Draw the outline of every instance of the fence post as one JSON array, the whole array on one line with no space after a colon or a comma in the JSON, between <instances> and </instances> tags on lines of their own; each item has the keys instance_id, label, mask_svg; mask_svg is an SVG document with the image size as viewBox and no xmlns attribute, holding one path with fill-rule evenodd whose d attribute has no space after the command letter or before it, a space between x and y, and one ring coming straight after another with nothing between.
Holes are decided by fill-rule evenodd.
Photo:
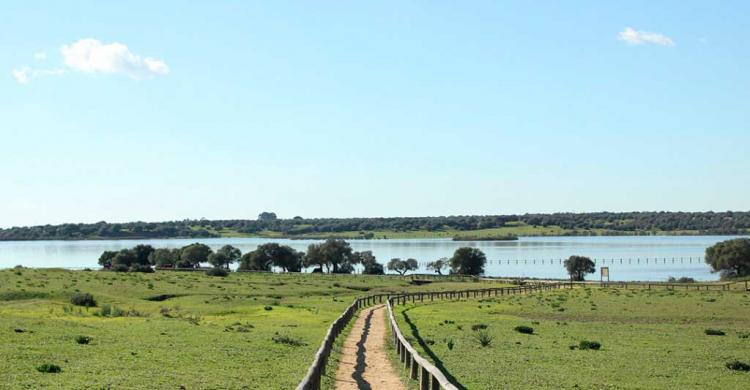
<instances>
[{"instance_id":1,"label":"fence post","mask_svg":"<svg viewBox=\"0 0 750 390\"><path fill-rule=\"evenodd\" d=\"M421 369L420 382L420 390L429 390L429 384L430 375L426 368L422 367Z\"/></svg>"},{"instance_id":2,"label":"fence post","mask_svg":"<svg viewBox=\"0 0 750 390\"><path fill-rule=\"evenodd\" d=\"M411 362L410 377L413 381L414 380L418 379L418 365L417 365L413 355L411 357Z\"/></svg>"}]
</instances>

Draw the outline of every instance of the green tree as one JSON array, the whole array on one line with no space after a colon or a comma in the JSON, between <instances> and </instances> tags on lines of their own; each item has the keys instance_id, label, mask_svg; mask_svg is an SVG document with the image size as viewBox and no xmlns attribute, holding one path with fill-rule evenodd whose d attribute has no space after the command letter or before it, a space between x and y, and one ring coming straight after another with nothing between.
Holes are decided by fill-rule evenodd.
<instances>
[{"instance_id":1,"label":"green tree","mask_svg":"<svg viewBox=\"0 0 750 390\"><path fill-rule=\"evenodd\" d=\"M114 258L118 253L118 251L104 251L100 256L98 260L98 264L102 266L107 268L111 267Z\"/></svg>"},{"instance_id":2,"label":"green tree","mask_svg":"<svg viewBox=\"0 0 750 390\"><path fill-rule=\"evenodd\" d=\"M387 266L388 270L394 271L398 273L403 276L406 272L418 269L418 264L416 260L410 258L405 261L398 258L393 258L388 262Z\"/></svg>"},{"instance_id":3,"label":"green tree","mask_svg":"<svg viewBox=\"0 0 750 390\"><path fill-rule=\"evenodd\" d=\"M207 245L200 243L194 243L181 248L180 259L178 265L179 267L192 268L198 266L202 263L208 262L208 258L214 252Z\"/></svg>"},{"instance_id":4,"label":"green tree","mask_svg":"<svg viewBox=\"0 0 750 390\"><path fill-rule=\"evenodd\" d=\"M241 251L237 248L230 245L225 245L208 257L208 262L213 266L217 268L224 268L228 269L231 264L239 261L242 255Z\"/></svg>"},{"instance_id":5,"label":"green tree","mask_svg":"<svg viewBox=\"0 0 750 390\"><path fill-rule=\"evenodd\" d=\"M426 268L429 270L433 270L435 272L440 275L443 275L442 271L448 268L449 264L449 260L446 258L441 258L439 259L434 261L427 264Z\"/></svg>"},{"instance_id":6,"label":"green tree","mask_svg":"<svg viewBox=\"0 0 750 390\"><path fill-rule=\"evenodd\" d=\"M134 259L133 260L133 264L142 265L150 265L149 257L155 250L151 245L147 245L139 244L132 248L131 251L133 255Z\"/></svg>"},{"instance_id":7,"label":"green tree","mask_svg":"<svg viewBox=\"0 0 750 390\"><path fill-rule=\"evenodd\" d=\"M327 239L324 243L318 244L311 244L308 249L304 262L305 266L316 266L325 267L327 272L340 273L349 273L353 269L352 265L358 260L353 257L353 252L349 243L341 239Z\"/></svg>"},{"instance_id":8,"label":"green tree","mask_svg":"<svg viewBox=\"0 0 750 390\"><path fill-rule=\"evenodd\" d=\"M275 243L268 243L257 246L257 249L244 255L240 261L240 270L271 271L273 266L279 267L287 272L298 272L301 270L303 254L288 246Z\"/></svg>"},{"instance_id":9,"label":"green tree","mask_svg":"<svg viewBox=\"0 0 750 390\"><path fill-rule=\"evenodd\" d=\"M706 249L705 262L712 267L713 272L720 272L723 278L741 277L750 275L750 239L744 238L739 238L720 242Z\"/></svg>"},{"instance_id":10,"label":"green tree","mask_svg":"<svg viewBox=\"0 0 750 390\"><path fill-rule=\"evenodd\" d=\"M454 273L462 275L480 275L484 273L484 268L486 261L486 256L479 248L461 247L456 250L450 260L450 265Z\"/></svg>"},{"instance_id":11,"label":"green tree","mask_svg":"<svg viewBox=\"0 0 750 390\"><path fill-rule=\"evenodd\" d=\"M364 268L363 270L363 274L376 275L380 275L384 274L384 268L382 264L378 263L375 257L372 253L372 251L365 251L361 252L354 252L352 257L356 260L354 262L362 264Z\"/></svg>"},{"instance_id":12,"label":"green tree","mask_svg":"<svg viewBox=\"0 0 750 390\"><path fill-rule=\"evenodd\" d=\"M179 260L180 253L180 249L175 249L159 248L154 251L149 257L149 263L158 267L167 266L174 266Z\"/></svg>"},{"instance_id":13,"label":"green tree","mask_svg":"<svg viewBox=\"0 0 750 390\"><path fill-rule=\"evenodd\" d=\"M577 256L573 255L564 261L564 265L568 273L573 281L585 281L585 275L591 273L595 273L595 264L590 258L582 256Z\"/></svg>"}]
</instances>

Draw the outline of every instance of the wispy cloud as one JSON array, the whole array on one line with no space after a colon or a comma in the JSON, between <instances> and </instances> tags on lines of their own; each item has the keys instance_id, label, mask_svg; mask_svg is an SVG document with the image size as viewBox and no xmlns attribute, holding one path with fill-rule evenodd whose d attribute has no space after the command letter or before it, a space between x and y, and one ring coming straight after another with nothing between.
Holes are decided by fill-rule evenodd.
<instances>
[{"instance_id":1,"label":"wispy cloud","mask_svg":"<svg viewBox=\"0 0 750 390\"><path fill-rule=\"evenodd\" d=\"M126 75L133 79L139 80L167 74L171 71L163 60L148 57L142 58L141 56L130 51L126 45L117 42L106 44L88 37L69 44L62 45L60 49L62 56L64 68L39 69L28 66L23 66L12 70L11 73L18 83L26 84L34 79L45 76L55 76L65 74L68 70L86 73L117 74ZM47 59L47 52L38 52L33 55L36 60L43 61Z\"/></svg>"},{"instance_id":2,"label":"wispy cloud","mask_svg":"<svg viewBox=\"0 0 750 390\"><path fill-rule=\"evenodd\" d=\"M65 69L36 69L26 66L20 68L12 70L12 74L18 83L22 84L26 84L30 81L37 78L45 76L57 76L61 75L65 73Z\"/></svg>"},{"instance_id":3,"label":"wispy cloud","mask_svg":"<svg viewBox=\"0 0 750 390\"><path fill-rule=\"evenodd\" d=\"M61 51L65 65L73 70L90 73L123 74L135 79L142 79L158 75L165 75L169 73L169 68L164 61L148 57L142 58L138 55L131 52L127 46L117 42L105 44L95 39L88 38L69 44L63 45Z\"/></svg>"},{"instance_id":4,"label":"wispy cloud","mask_svg":"<svg viewBox=\"0 0 750 390\"><path fill-rule=\"evenodd\" d=\"M668 36L658 33L636 30L631 27L626 27L623 31L619 32L618 39L625 42L630 45L654 44L664 46L675 46L674 41Z\"/></svg>"}]
</instances>

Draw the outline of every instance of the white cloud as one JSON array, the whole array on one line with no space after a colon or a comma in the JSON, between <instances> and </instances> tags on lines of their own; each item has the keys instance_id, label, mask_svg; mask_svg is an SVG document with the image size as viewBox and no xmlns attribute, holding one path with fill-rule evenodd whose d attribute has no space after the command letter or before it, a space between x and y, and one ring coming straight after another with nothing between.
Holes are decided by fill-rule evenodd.
<instances>
[{"instance_id":1,"label":"white cloud","mask_svg":"<svg viewBox=\"0 0 750 390\"><path fill-rule=\"evenodd\" d=\"M159 75L165 75L169 73L169 68L164 61L149 57L143 58L131 52L126 45L116 42L108 44L104 44L97 40L89 38L80 40L71 44L62 45L61 50L65 65L74 70L90 73L124 74L134 79L141 79Z\"/></svg>"},{"instance_id":2,"label":"white cloud","mask_svg":"<svg viewBox=\"0 0 750 390\"><path fill-rule=\"evenodd\" d=\"M29 81L32 70L28 67L26 66L19 69L16 69L12 70L12 73L17 82L21 84L25 84Z\"/></svg>"},{"instance_id":3,"label":"white cloud","mask_svg":"<svg viewBox=\"0 0 750 390\"><path fill-rule=\"evenodd\" d=\"M34 54L34 58L38 60L46 60L47 58L47 54L44 52L38 52Z\"/></svg>"},{"instance_id":4,"label":"white cloud","mask_svg":"<svg viewBox=\"0 0 750 390\"><path fill-rule=\"evenodd\" d=\"M28 66L24 66L20 68L12 70L13 76L19 84L26 84L30 81L37 78L45 76L58 76L63 74L66 72L62 69L34 69Z\"/></svg>"},{"instance_id":5,"label":"white cloud","mask_svg":"<svg viewBox=\"0 0 750 390\"><path fill-rule=\"evenodd\" d=\"M666 46L675 46L674 42L670 37L657 33L636 30L630 27L627 27L618 34L618 39L632 45L639 45L648 43Z\"/></svg>"}]
</instances>

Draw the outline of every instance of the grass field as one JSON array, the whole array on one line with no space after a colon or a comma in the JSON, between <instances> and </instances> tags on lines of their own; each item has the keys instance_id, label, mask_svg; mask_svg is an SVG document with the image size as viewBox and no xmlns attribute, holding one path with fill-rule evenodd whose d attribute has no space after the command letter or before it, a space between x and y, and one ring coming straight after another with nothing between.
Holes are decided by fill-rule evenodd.
<instances>
[{"instance_id":1,"label":"grass field","mask_svg":"<svg viewBox=\"0 0 750 390\"><path fill-rule=\"evenodd\" d=\"M402 330L424 357L430 358L466 389L526 388L548 388L642 389L647 388L737 389L746 388L750 382L750 373L730 370L724 364L737 359L750 364L750 294L742 291L721 292L578 288L527 295L457 302L438 302L396 307L397 319ZM570 349L584 340L601 342L601 350ZM534 328L531 335L517 332L513 328L524 325ZM484 332L492 340L488 346L482 347L478 336ZM705 329L723 330L724 336L706 335ZM485 330L471 330L485 325Z\"/></svg>"},{"instance_id":2,"label":"grass field","mask_svg":"<svg viewBox=\"0 0 750 390\"><path fill-rule=\"evenodd\" d=\"M329 325L355 297L377 292L475 287L484 283L448 282L413 287L400 278L345 275L299 275L231 273L227 278L210 277L200 273L162 272L142 274L44 269L0 270L0 388L133 389L153 388L220 389L249 388L292 389L304 375ZM70 295L77 291L92 293L99 307L88 308L70 305ZM62 368L62 373L40 373L35 368L43 364L55 364ZM90 344L77 344L76 336L91 337Z\"/></svg>"},{"instance_id":3,"label":"grass field","mask_svg":"<svg viewBox=\"0 0 750 390\"><path fill-rule=\"evenodd\" d=\"M520 223L499 228L468 230L461 230L447 229L431 231L425 230L397 231L390 230L354 231L293 235L294 238L303 239L307 238L316 239L331 237L347 239L356 239L365 237L365 234L372 234L373 239L405 239L428 238L479 237L536 236L590 236L613 235L626 235L626 232L601 229L579 230L562 228L558 226L534 226ZM290 236L283 233L274 231L264 231L252 234L239 232L231 229L208 230L223 237L252 237L275 238L285 238ZM640 232L638 234L669 235L697 235L701 232L686 230L666 231Z\"/></svg>"}]
</instances>

